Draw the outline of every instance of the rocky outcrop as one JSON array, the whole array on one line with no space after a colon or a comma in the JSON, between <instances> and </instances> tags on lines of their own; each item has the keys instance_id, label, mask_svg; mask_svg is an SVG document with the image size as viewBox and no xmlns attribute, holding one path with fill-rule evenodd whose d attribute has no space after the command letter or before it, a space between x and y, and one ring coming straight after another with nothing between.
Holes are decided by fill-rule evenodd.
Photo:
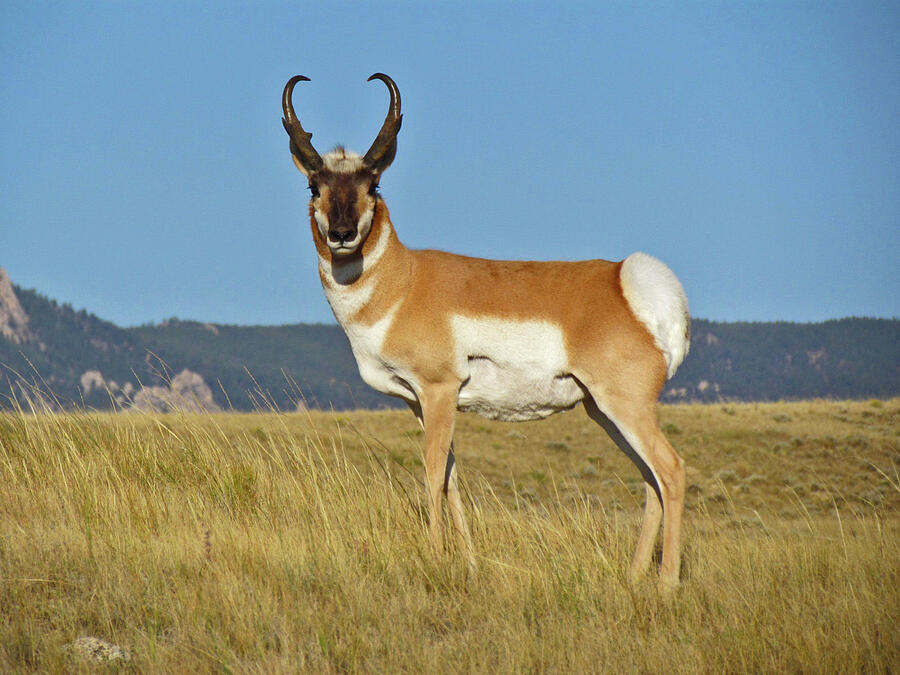
<instances>
[{"instance_id":1,"label":"rocky outcrop","mask_svg":"<svg viewBox=\"0 0 900 675\"><path fill-rule=\"evenodd\" d=\"M81 376L79 382L82 395L86 400L93 392L102 392L115 401L119 409L164 412L182 411L187 412L212 412L222 410L213 398L211 390L201 375L188 369L184 369L172 378L168 385L146 386L136 390L129 381L120 386L115 380L107 380L99 370L87 370Z\"/></svg>"},{"instance_id":2,"label":"rocky outcrop","mask_svg":"<svg viewBox=\"0 0 900 675\"><path fill-rule=\"evenodd\" d=\"M122 387L114 380L106 380L100 370L87 370L79 377L79 382L83 398L88 398L95 390L103 393L112 398L118 406L125 407L129 407L132 402L132 398L135 391L134 386L128 381Z\"/></svg>"},{"instance_id":3,"label":"rocky outcrop","mask_svg":"<svg viewBox=\"0 0 900 675\"><path fill-rule=\"evenodd\" d=\"M89 395L93 390L98 389L102 390L106 388L106 382L102 374L99 370L88 370L83 373L80 378L80 384L82 391L85 396Z\"/></svg>"},{"instance_id":4,"label":"rocky outcrop","mask_svg":"<svg viewBox=\"0 0 900 675\"><path fill-rule=\"evenodd\" d=\"M11 281L4 268L0 267L0 336L16 344L22 344L34 341L35 337L28 325L29 320L16 295Z\"/></svg>"},{"instance_id":5,"label":"rocky outcrop","mask_svg":"<svg viewBox=\"0 0 900 675\"><path fill-rule=\"evenodd\" d=\"M221 409L214 401L210 387L206 384L202 376L185 368L172 379L168 386L159 386L143 387L133 396L132 407L139 410L162 412L182 411L184 412L217 411Z\"/></svg>"}]
</instances>

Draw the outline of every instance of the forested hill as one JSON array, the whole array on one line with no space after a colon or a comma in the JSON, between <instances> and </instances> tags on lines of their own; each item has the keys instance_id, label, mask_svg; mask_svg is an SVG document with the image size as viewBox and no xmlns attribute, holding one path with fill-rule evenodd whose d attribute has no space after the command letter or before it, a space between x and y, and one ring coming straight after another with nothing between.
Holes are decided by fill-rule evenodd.
<instances>
[{"instance_id":1,"label":"forested hill","mask_svg":"<svg viewBox=\"0 0 900 675\"><path fill-rule=\"evenodd\" d=\"M249 410L265 406L291 411L301 405L337 409L391 407L403 404L373 391L361 381L346 337L337 325L233 326L175 320L132 328L120 328L89 313L13 286L0 269L0 407L39 396L51 402L50 390L62 406L122 407L159 398L159 393L180 387L183 395L225 409ZM663 392L663 402L888 397L900 395L900 320L850 318L814 324L774 323L722 323L696 319L692 323L692 347L685 362Z\"/></svg>"},{"instance_id":2,"label":"forested hill","mask_svg":"<svg viewBox=\"0 0 900 675\"><path fill-rule=\"evenodd\" d=\"M401 404L368 388L360 379L347 339L336 325L248 326L213 325L173 319L161 324L122 329L93 315L47 299L32 290L15 290L27 318L31 339L15 341L0 336L0 407L9 406L11 397L40 396L47 402L103 408L115 405L127 407L142 388L164 386L185 369L202 376L216 405L224 409L252 410L258 408L296 409L299 404L310 407L344 409L389 407Z\"/></svg>"},{"instance_id":3,"label":"forested hill","mask_svg":"<svg viewBox=\"0 0 900 675\"><path fill-rule=\"evenodd\" d=\"M663 400L685 400L714 401L722 399L747 401L792 399L889 397L900 394L900 320L847 318L819 323L804 324L784 322L749 323L723 323L696 319L692 321L692 341L689 355L664 391Z\"/></svg>"}]
</instances>

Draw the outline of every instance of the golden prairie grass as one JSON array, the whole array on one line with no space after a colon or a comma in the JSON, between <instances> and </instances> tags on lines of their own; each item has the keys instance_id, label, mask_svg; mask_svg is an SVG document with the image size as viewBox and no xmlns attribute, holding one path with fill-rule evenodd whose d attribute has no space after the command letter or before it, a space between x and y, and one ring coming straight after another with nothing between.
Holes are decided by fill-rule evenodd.
<instances>
[{"instance_id":1,"label":"golden prairie grass","mask_svg":"<svg viewBox=\"0 0 900 675\"><path fill-rule=\"evenodd\" d=\"M900 667L900 399L888 401L662 406L662 425L689 465L682 586L671 600L658 597L653 575L634 588L624 578L635 541L643 495L638 472L579 410L540 422L512 425L461 416L456 451L480 566L472 576L453 545L435 552L428 543L418 424L405 412L216 415L0 414L0 672L68 672L93 669L63 647L80 636L97 636L128 649L133 658L118 668L143 672L897 672Z\"/></svg>"}]
</instances>

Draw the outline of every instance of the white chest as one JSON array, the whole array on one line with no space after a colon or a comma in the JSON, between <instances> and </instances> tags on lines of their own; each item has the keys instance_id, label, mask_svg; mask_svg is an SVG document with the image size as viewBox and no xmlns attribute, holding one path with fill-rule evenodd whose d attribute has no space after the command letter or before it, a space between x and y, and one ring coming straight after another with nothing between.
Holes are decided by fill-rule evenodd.
<instances>
[{"instance_id":1,"label":"white chest","mask_svg":"<svg viewBox=\"0 0 900 675\"><path fill-rule=\"evenodd\" d=\"M371 387L384 393L409 399L414 399L414 393L408 385L408 376L400 365L391 362L384 356L383 347L386 336L393 321L397 306L395 305L380 319L370 326L350 323L342 324L347 336L362 379Z\"/></svg>"}]
</instances>

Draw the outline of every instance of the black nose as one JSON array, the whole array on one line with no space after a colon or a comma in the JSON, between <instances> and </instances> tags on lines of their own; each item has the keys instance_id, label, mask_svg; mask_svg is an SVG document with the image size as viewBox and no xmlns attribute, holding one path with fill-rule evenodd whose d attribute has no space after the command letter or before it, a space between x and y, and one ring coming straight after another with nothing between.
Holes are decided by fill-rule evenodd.
<instances>
[{"instance_id":1,"label":"black nose","mask_svg":"<svg viewBox=\"0 0 900 675\"><path fill-rule=\"evenodd\" d=\"M355 231L351 228L347 227L336 227L329 229L328 236L331 241L341 244L351 241L356 235Z\"/></svg>"}]
</instances>

